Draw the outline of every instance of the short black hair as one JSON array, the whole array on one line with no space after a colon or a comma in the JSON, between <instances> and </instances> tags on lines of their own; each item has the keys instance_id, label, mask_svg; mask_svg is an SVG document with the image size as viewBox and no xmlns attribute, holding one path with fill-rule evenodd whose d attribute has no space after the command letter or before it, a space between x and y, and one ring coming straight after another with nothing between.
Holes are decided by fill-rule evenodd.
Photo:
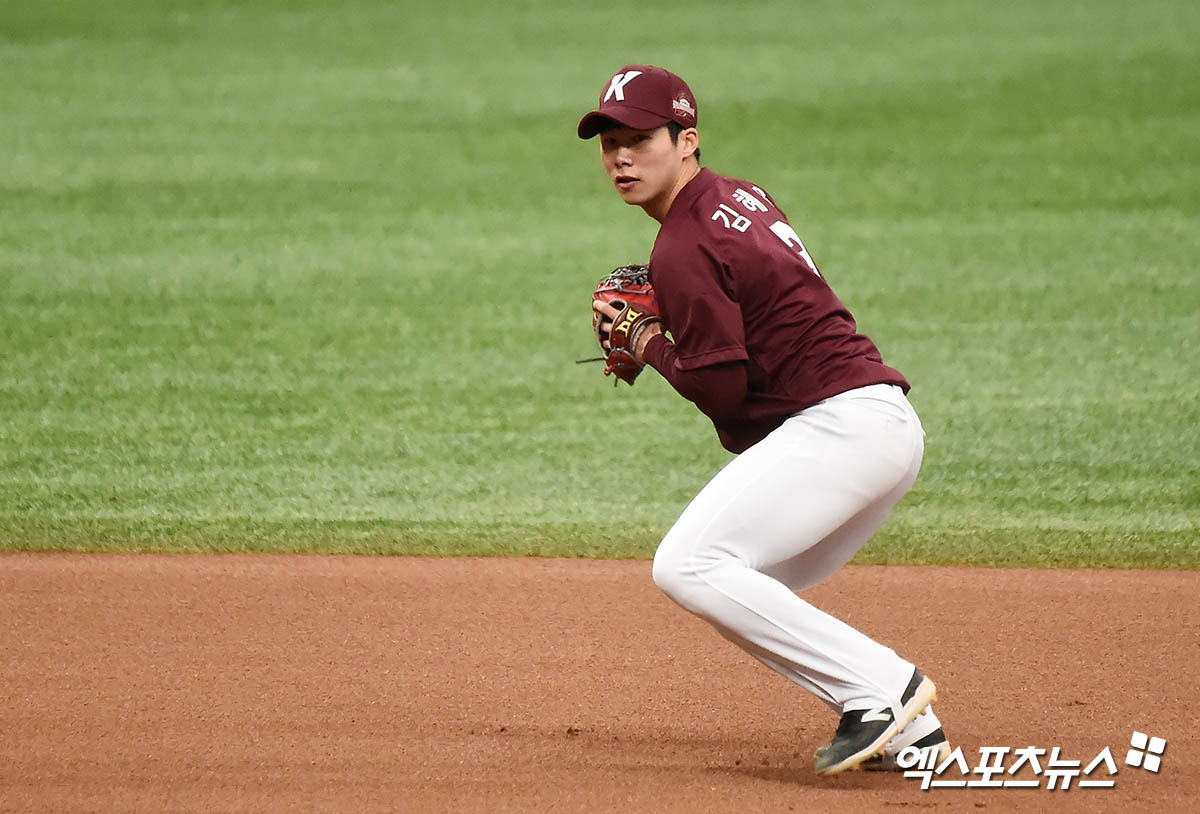
<instances>
[{"instance_id":1,"label":"short black hair","mask_svg":"<svg viewBox=\"0 0 1200 814\"><path fill-rule=\"evenodd\" d=\"M679 135L685 128L677 122L670 120L666 125L673 144L677 144ZM700 157L700 150L698 147L694 153L694 157L699 161Z\"/></svg>"},{"instance_id":2,"label":"short black hair","mask_svg":"<svg viewBox=\"0 0 1200 814\"><path fill-rule=\"evenodd\" d=\"M670 120L666 124L668 132L673 144L677 144L679 136L685 128L677 122ZM597 132L601 134L609 130L624 126L618 122L609 118ZM700 157L700 150L698 147L694 153L694 157L699 161Z\"/></svg>"}]
</instances>

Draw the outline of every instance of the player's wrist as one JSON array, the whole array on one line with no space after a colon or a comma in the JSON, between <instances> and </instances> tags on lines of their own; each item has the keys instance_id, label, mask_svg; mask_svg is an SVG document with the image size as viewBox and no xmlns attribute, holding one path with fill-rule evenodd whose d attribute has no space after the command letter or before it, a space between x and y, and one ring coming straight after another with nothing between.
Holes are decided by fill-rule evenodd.
<instances>
[{"instance_id":1,"label":"player's wrist","mask_svg":"<svg viewBox=\"0 0 1200 814\"><path fill-rule=\"evenodd\" d=\"M643 364L647 363L645 355L651 341L657 336L663 336L662 325L657 322L646 324L638 337L635 349L635 357L638 362Z\"/></svg>"}]
</instances>

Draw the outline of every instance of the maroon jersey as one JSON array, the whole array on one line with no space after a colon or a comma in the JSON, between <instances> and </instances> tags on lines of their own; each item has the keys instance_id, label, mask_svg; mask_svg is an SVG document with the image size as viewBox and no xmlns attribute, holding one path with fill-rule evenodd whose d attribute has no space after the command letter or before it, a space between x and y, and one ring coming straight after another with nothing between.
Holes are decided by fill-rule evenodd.
<instances>
[{"instance_id":1,"label":"maroon jersey","mask_svg":"<svg viewBox=\"0 0 1200 814\"><path fill-rule=\"evenodd\" d=\"M875 343L858 331L851 315L821 276L800 239L768 195L757 186L703 169L677 195L660 229L650 260L650 277L658 297L664 322L674 341L672 370L663 370L665 341L646 357L668 379L709 366L741 361L746 362L746 396L733 410L711 416L723 446L738 453L763 438L791 415L837 393L876 383L898 384L907 392L909 384L900 372L884 364Z\"/></svg>"}]
</instances>

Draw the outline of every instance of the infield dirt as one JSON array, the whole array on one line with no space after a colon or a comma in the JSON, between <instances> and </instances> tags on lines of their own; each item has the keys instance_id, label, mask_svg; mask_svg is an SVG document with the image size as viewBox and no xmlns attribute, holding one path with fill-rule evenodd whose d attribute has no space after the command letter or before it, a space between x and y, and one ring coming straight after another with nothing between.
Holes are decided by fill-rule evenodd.
<instances>
[{"instance_id":1,"label":"infield dirt","mask_svg":"<svg viewBox=\"0 0 1200 814\"><path fill-rule=\"evenodd\" d=\"M921 788L919 779L859 772L819 779L812 771L812 751L831 736L837 717L815 699L751 660L656 591L648 562L521 559L436 559L272 556L50 555L0 555L0 812L144 811L687 812L965 810L1194 812L1200 785L1200 573L850 566L804 596L913 659L939 685L938 713L973 769L983 746L1062 748L1062 757L1088 762L1108 746L1119 773L1097 768L1092 779L1112 779L1115 787L1047 791L1045 774L1038 789ZM1167 739L1158 773L1125 764L1134 730Z\"/></svg>"}]
</instances>

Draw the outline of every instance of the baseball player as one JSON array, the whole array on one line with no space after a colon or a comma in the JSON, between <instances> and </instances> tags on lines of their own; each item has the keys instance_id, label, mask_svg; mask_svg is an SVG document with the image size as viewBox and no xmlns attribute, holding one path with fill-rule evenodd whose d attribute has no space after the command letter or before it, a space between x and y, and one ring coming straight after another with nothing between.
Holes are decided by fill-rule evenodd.
<instances>
[{"instance_id":1,"label":"baseball player","mask_svg":"<svg viewBox=\"0 0 1200 814\"><path fill-rule=\"evenodd\" d=\"M647 271L657 302L657 313L596 297L592 303L604 352L623 350L636 370L647 363L712 420L723 447L738 455L696 495L662 541L653 560L653 579L666 594L764 664L813 693L842 716L831 743L817 750L816 772L827 776L858 767L897 769L895 755L910 744L950 753L944 732L931 707L936 687L915 666L888 647L808 603L795 593L820 582L850 560L912 486L922 461L924 431L906 396L910 383L886 363L831 289L782 211L762 187L700 167L696 99L682 78L659 67L631 64L611 76L601 88L600 101L577 125L580 139L598 136L603 165L619 196L661 223Z\"/></svg>"}]
</instances>

